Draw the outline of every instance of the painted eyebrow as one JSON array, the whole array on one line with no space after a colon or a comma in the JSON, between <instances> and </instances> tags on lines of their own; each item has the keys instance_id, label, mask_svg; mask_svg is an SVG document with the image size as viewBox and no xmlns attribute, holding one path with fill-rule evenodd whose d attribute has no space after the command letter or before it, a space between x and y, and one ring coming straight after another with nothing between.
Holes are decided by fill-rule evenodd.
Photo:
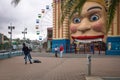
<instances>
[{"instance_id":1,"label":"painted eyebrow","mask_svg":"<svg viewBox=\"0 0 120 80\"><path fill-rule=\"evenodd\" d=\"M88 11L92 9L101 9L102 11L102 8L98 6L92 6L94 7L90 7L87 11Z\"/></svg>"}]
</instances>

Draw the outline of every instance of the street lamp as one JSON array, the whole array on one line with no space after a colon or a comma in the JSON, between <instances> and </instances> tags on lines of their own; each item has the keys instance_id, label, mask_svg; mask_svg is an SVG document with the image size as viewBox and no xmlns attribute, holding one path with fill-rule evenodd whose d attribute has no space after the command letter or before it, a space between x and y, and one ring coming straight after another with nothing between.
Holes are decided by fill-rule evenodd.
<instances>
[{"instance_id":1,"label":"street lamp","mask_svg":"<svg viewBox=\"0 0 120 80\"><path fill-rule=\"evenodd\" d=\"M11 31L7 32L10 34L10 48L11 48L10 52L11 54L12 46L12 30L16 28L15 27L14 25L13 27L11 23L9 27L8 25L8 29Z\"/></svg>"},{"instance_id":2,"label":"street lamp","mask_svg":"<svg viewBox=\"0 0 120 80\"><path fill-rule=\"evenodd\" d=\"M25 35L26 33L27 35L27 29L26 27L22 33L23 35L24 33L24 39L23 37L24 41L25 43L25 38L26 40Z\"/></svg>"}]
</instances>

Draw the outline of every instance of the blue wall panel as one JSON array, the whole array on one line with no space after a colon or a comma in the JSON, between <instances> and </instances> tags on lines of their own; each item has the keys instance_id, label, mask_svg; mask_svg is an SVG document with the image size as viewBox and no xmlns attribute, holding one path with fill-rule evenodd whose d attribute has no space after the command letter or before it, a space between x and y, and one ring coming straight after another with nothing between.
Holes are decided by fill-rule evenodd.
<instances>
[{"instance_id":1,"label":"blue wall panel","mask_svg":"<svg viewBox=\"0 0 120 80\"><path fill-rule=\"evenodd\" d=\"M118 37L108 37L107 40L107 46L106 55L120 55L120 36L116 36Z\"/></svg>"},{"instance_id":2,"label":"blue wall panel","mask_svg":"<svg viewBox=\"0 0 120 80\"><path fill-rule=\"evenodd\" d=\"M56 40L52 40L52 51L54 54L54 50L55 46L61 47L59 46L62 45L64 46L64 53L66 53L70 51L69 48L70 50L70 40L68 39L60 39Z\"/></svg>"}]
</instances>

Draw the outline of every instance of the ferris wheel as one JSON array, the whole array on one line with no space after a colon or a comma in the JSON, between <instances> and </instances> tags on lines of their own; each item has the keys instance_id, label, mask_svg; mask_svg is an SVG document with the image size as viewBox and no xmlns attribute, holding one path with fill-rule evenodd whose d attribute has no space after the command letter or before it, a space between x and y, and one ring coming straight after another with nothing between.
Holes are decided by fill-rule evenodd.
<instances>
[{"instance_id":1,"label":"ferris wheel","mask_svg":"<svg viewBox=\"0 0 120 80\"><path fill-rule=\"evenodd\" d=\"M52 9L53 11L52 6L46 5L46 9L41 9L41 13L38 14L38 19L36 19L36 33L38 36L40 41L41 40L42 40L47 37L47 28L52 27L53 27L53 14L51 13L53 13Z\"/></svg>"}]
</instances>

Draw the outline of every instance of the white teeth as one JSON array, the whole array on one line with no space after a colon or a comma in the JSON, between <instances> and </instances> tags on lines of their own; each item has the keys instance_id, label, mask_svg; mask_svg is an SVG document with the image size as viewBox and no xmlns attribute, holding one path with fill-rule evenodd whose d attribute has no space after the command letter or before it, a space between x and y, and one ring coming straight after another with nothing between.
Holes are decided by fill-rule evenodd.
<instances>
[{"instance_id":1,"label":"white teeth","mask_svg":"<svg viewBox=\"0 0 120 80\"><path fill-rule=\"evenodd\" d=\"M98 39L93 39L81 40L75 39L75 41L83 43L89 43L97 41L102 41L102 38L96 38Z\"/></svg>"}]
</instances>

